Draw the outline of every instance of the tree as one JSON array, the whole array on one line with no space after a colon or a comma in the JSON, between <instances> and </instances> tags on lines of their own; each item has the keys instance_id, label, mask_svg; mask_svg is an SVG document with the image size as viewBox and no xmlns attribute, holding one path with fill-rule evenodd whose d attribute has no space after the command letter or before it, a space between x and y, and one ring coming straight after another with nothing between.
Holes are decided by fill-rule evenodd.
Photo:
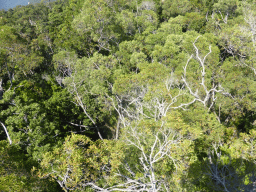
<instances>
[{"instance_id":1,"label":"tree","mask_svg":"<svg viewBox=\"0 0 256 192\"><path fill-rule=\"evenodd\" d=\"M143 127L143 130L139 127L132 127L127 129L125 140L129 146L129 151L133 151L137 154L130 160L127 156L124 162L122 168L116 175L116 177L120 177L123 181L122 183L115 185L106 189L109 191L142 191L159 191L168 190L169 186L168 181L168 176L163 174L178 166L175 158L173 158L172 149L178 146L181 141L181 136L170 128L165 128L164 126L159 128L159 130L153 128ZM134 164L130 162L135 161Z\"/></svg>"},{"instance_id":2,"label":"tree","mask_svg":"<svg viewBox=\"0 0 256 192\"><path fill-rule=\"evenodd\" d=\"M108 108L102 108L105 96L108 92L108 82L112 82L111 77L113 69L116 67L117 63L116 59L112 56L107 57L97 53L95 53L93 57L89 58L77 59L75 53L61 52L55 57L55 61L64 75L66 76L63 82L69 92L74 96L74 100L77 105L81 108L89 120L88 125L93 126L98 134L99 138L103 139L102 134L100 130L99 125L103 124ZM57 57L61 55L61 57Z\"/></svg>"},{"instance_id":3,"label":"tree","mask_svg":"<svg viewBox=\"0 0 256 192\"><path fill-rule=\"evenodd\" d=\"M199 54L199 50L197 46L195 44L199 37L197 37L197 38L193 44L195 51L195 56L193 55L191 55L186 64L184 67L184 73L182 79L185 84L185 87L189 90L189 94L193 96L195 98L194 99L191 103L191 104L196 101L202 102L201 103L205 106L203 107L208 107L208 109L209 111L212 107L216 99L215 94L219 92L224 92L224 90L221 86L219 83L219 85L214 82L212 82L212 86L209 90L207 87L205 83L206 83L206 78L205 80L206 74L206 69L205 62L209 54L211 54L212 50L210 45L209 48L209 52L203 57L202 58ZM204 93L198 93L199 89L198 89L195 91L192 90L192 86L188 83L186 75L187 71L187 68L190 61L194 56L197 61L198 61L201 68L202 68L201 72L200 85L202 86ZM199 96L202 95L203 95L203 97Z\"/></svg>"},{"instance_id":4,"label":"tree","mask_svg":"<svg viewBox=\"0 0 256 192\"><path fill-rule=\"evenodd\" d=\"M86 127L82 127L81 123L85 117L81 114L81 110L72 103L69 94L66 90L62 90L61 88L49 81L44 81L39 84L39 81L35 82L31 81L22 81L19 86L15 87L15 90L10 90L4 93L3 98L0 102L0 105L4 107L0 111L1 117L1 121L8 131L13 144L21 146L23 150L36 160L40 160L43 152L51 150L55 146L61 143L65 137L71 133L69 132L79 132L82 134L89 134L90 130Z\"/></svg>"},{"instance_id":5,"label":"tree","mask_svg":"<svg viewBox=\"0 0 256 192\"><path fill-rule=\"evenodd\" d=\"M54 191L58 190L57 185L50 181L45 179L41 180L34 174L30 172L31 168L37 164L30 160L23 152L21 148L17 145L10 145L5 141L0 141L0 156L1 156L0 160L1 164L0 173L1 173L0 180L0 190L5 191L46 191L44 190L50 191Z\"/></svg>"},{"instance_id":6,"label":"tree","mask_svg":"<svg viewBox=\"0 0 256 192\"><path fill-rule=\"evenodd\" d=\"M40 169L40 177L44 178L51 177L58 182L62 189L66 191L73 190L83 190L89 187L97 188L95 182L100 182L104 177L108 177L111 173L108 167L112 169L111 171L116 169L119 165L120 158L122 158L122 151L120 150L117 151L111 150L111 142L104 141L106 142L105 145L103 141L92 142L89 138L85 136L72 134L71 136L66 137L63 145L54 149L52 152L45 153L43 159L41 163L42 169Z\"/></svg>"},{"instance_id":7,"label":"tree","mask_svg":"<svg viewBox=\"0 0 256 192\"><path fill-rule=\"evenodd\" d=\"M75 18L73 22L76 29L81 33L85 34L89 34L93 41L98 43L99 51L102 49L105 50L110 51L110 46L114 44L114 45L118 44L118 35L117 31L119 27L115 25L115 18L114 11L116 10L111 7L111 2L109 1L97 1L96 3L93 1L86 1L83 6L83 9L81 13Z\"/></svg>"},{"instance_id":8,"label":"tree","mask_svg":"<svg viewBox=\"0 0 256 192\"><path fill-rule=\"evenodd\" d=\"M16 76L16 78L18 78L23 75L26 76L29 74L33 73L33 71L38 65L42 60L42 58L31 51L28 50L25 46L26 41L19 36L14 28L7 26L1 26L0 39L1 45L0 49L1 53L1 59L0 57L1 63L1 73L3 77L7 75L9 80L11 87Z\"/></svg>"},{"instance_id":9,"label":"tree","mask_svg":"<svg viewBox=\"0 0 256 192\"><path fill-rule=\"evenodd\" d=\"M241 142L241 138L236 137L236 129L230 128L225 130L226 137L223 141L220 136L218 140L213 140L205 158L201 159L202 163L192 165L190 169L196 169L196 167L200 167L197 169L198 175L193 175L193 179L195 183L202 187L206 190L223 191L253 191L255 188L254 182L255 180L254 169L255 171L255 162L248 156L254 155L254 152L248 153L246 151L253 149L249 147L254 141L251 140L250 143ZM240 149L245 150L244 156ZM251 136L254 135L251 131Z\"/></svg>"}]
</instances>

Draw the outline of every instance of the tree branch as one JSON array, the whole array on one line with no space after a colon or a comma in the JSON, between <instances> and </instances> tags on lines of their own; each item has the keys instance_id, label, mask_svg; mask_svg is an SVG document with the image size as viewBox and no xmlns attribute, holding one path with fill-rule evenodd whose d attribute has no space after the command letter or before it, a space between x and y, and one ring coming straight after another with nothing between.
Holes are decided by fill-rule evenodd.
<instances>
[{"instance_id":1,"label":"tree branch","mask_svg":"<svg viewBox=\"0 0 256 192\"><path fill-rule=\"evenodd\" d=\"M4 129L5 132L7 136L8 140L11 146L12 142L12 141L8 133L7 129L4 124L0 121L0 123Z\"/></svg>"}]
</instances>

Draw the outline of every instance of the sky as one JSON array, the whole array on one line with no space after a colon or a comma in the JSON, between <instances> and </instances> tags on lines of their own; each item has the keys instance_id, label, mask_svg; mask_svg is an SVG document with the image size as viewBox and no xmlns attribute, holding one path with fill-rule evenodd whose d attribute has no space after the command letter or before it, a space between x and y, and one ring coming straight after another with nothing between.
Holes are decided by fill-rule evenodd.
<instances>
[{"instance_id":1,"label":"sky","mask_svg":"<svg viewBox=\"0 0 256 192\"><path fill-rule=\"evenodd\" d=\"M18 5L28 5L29 0L0 0L0 10L3 9L8 10L9 8L13 8L17 6Z\"/></svg>"}]
</instances>

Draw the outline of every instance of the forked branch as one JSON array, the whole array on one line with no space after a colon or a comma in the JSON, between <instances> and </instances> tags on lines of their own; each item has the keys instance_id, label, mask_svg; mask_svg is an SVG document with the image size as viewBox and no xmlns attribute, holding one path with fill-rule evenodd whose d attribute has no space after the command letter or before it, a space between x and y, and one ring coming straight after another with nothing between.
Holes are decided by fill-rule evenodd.
<instances>
[{"instance_id":1,"label":"forked branch","mask_svg":"<svg viewBox=\"0 0 256 192\"><path fill-rule=\"evenodd\" d=\"M188 90L190 95L194 97L193 101L189 104L191 104L197 101L201 102L202 104L210 110L212 107L217 97L214 95L219 92L223 92L225 90L218 84L214 84L214 82L211 86L211 88L208 88L205 82L206 74L206 60L207 58L212 52L211 46L209 46L209 51L204 57L200 56L198 47L195 44L200 36L198 36L193 44L193 46L195 50L195 54L196 55L192 54L187 61L186 65L184 66L184 70L182 79L185 85L185 86ZM188 82L186 72L187 74L187 68L192 58L193 58L198 61L199 64L202 69L201 71L201 75L200 84L203 88L203 94L198 95L200 94L199 93L198 87L196 90L193 90L193 88ZM203 95L204 96L201 96L199 95Z\"/></svg>"}]
</instances>

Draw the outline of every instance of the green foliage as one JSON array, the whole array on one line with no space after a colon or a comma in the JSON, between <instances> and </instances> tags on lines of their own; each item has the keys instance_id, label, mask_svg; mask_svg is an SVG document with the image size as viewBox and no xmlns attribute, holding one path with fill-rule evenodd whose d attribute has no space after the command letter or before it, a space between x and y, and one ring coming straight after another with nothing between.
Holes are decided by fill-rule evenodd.
<instances>
[{"instance_id":1,"label":"green foliage","mask_svg":"<svg viewBox=\"0 0 256 192\"><path fill-rule=\"evenodd\" d=\"M56 147L52 152L48 152L44 154L43 159L41 163L42 168L40 171L40 177L51 177L55 180L58 181L63 189L81 190L84 189L87 184L97 180L102 177L109 176L110 172L105 172L104 167L110 166L113 171L118 167L120 163L120 159L122 156L122 152L113 150L111 146L111 142L106 141L106 143L101 141L96 142L92 142L89 138L81 135L72 134L72 135L65 138L65 142L62 146L58 148Z\"/></svg>"},{"instance_id":2,"label":"green foliage","mask_svg":"<svg viewBox=\"0 0 256 192\"><path fill-rule=\"evenodd\" d=\"M151 190L157 186L163 191L253 191L255 165L255 81L256 69L255 64L256 38L255 1L225 0L147 0L105 0L59 0L54 2L44 1L0 12L0 120L1 124L0 139L6 140L6 130L11 137L12 145L8 145L6 141L0 141L1 164L0 169L0 191L58 191L57 185L64 190L89 191ZM167 152L157 153L166 140L171 141ZM163 154L159 161L153 162L151 157L158 157ZM142 183L152 188L141 188ZM152 162L151 168L148 162Z\"/></svg>"},{"instance_id":3,"label":"green foliage","mask_svg":"<svg viewBox=\"0 0 256 192\"><path fill-rule=\"evenodd\" d=\"M180 15L185 15L185 13L191 10L192 10L192 5L190 1L182 1L174 0L176 1L169 0L167 1L163 1L162 3L163 13L163 17L165 18L174 17Z\"/></svg>"},{"instance_id":4,"label":"green foliage","mask_svg":"<svg viewBox=\"0 0 256 192\"><path fill-rule=\"evenodd\" d=\"M0 102L9 106L6 110L1 110L1 115L7 128L10 132L11 137L14 143L21 145L26 151L36 159L40 159L42 151L47 151L60 142L66 135L68 131L76 131L80 129L72 126L72 122L76 124L78 120L83 121L84 116L79 114L79 108L70 102L68 92L53 84L44 81L40 84L34 82L24 81L13 91L4 92L4 98ZM69 114L71 110L72 115Z\"/></svg>"},{"instance_id":5,"label":"green foliage","mask_svg":"<svg viewBox=\"0 0 256 192\"><path fill-rule=\"evenodd\" d=\"M0 141L1 166L0 171L1 175L0 180L0 190L3 191L46 191L44 190L50 191L54 191L58 190L57 185L45 179L41 180L35 175L31 174L30 170L35 163L33 161L29 160L27 156L23 152L18 145L11 146L5 141Z\"/></svg>"}]
</instances>

